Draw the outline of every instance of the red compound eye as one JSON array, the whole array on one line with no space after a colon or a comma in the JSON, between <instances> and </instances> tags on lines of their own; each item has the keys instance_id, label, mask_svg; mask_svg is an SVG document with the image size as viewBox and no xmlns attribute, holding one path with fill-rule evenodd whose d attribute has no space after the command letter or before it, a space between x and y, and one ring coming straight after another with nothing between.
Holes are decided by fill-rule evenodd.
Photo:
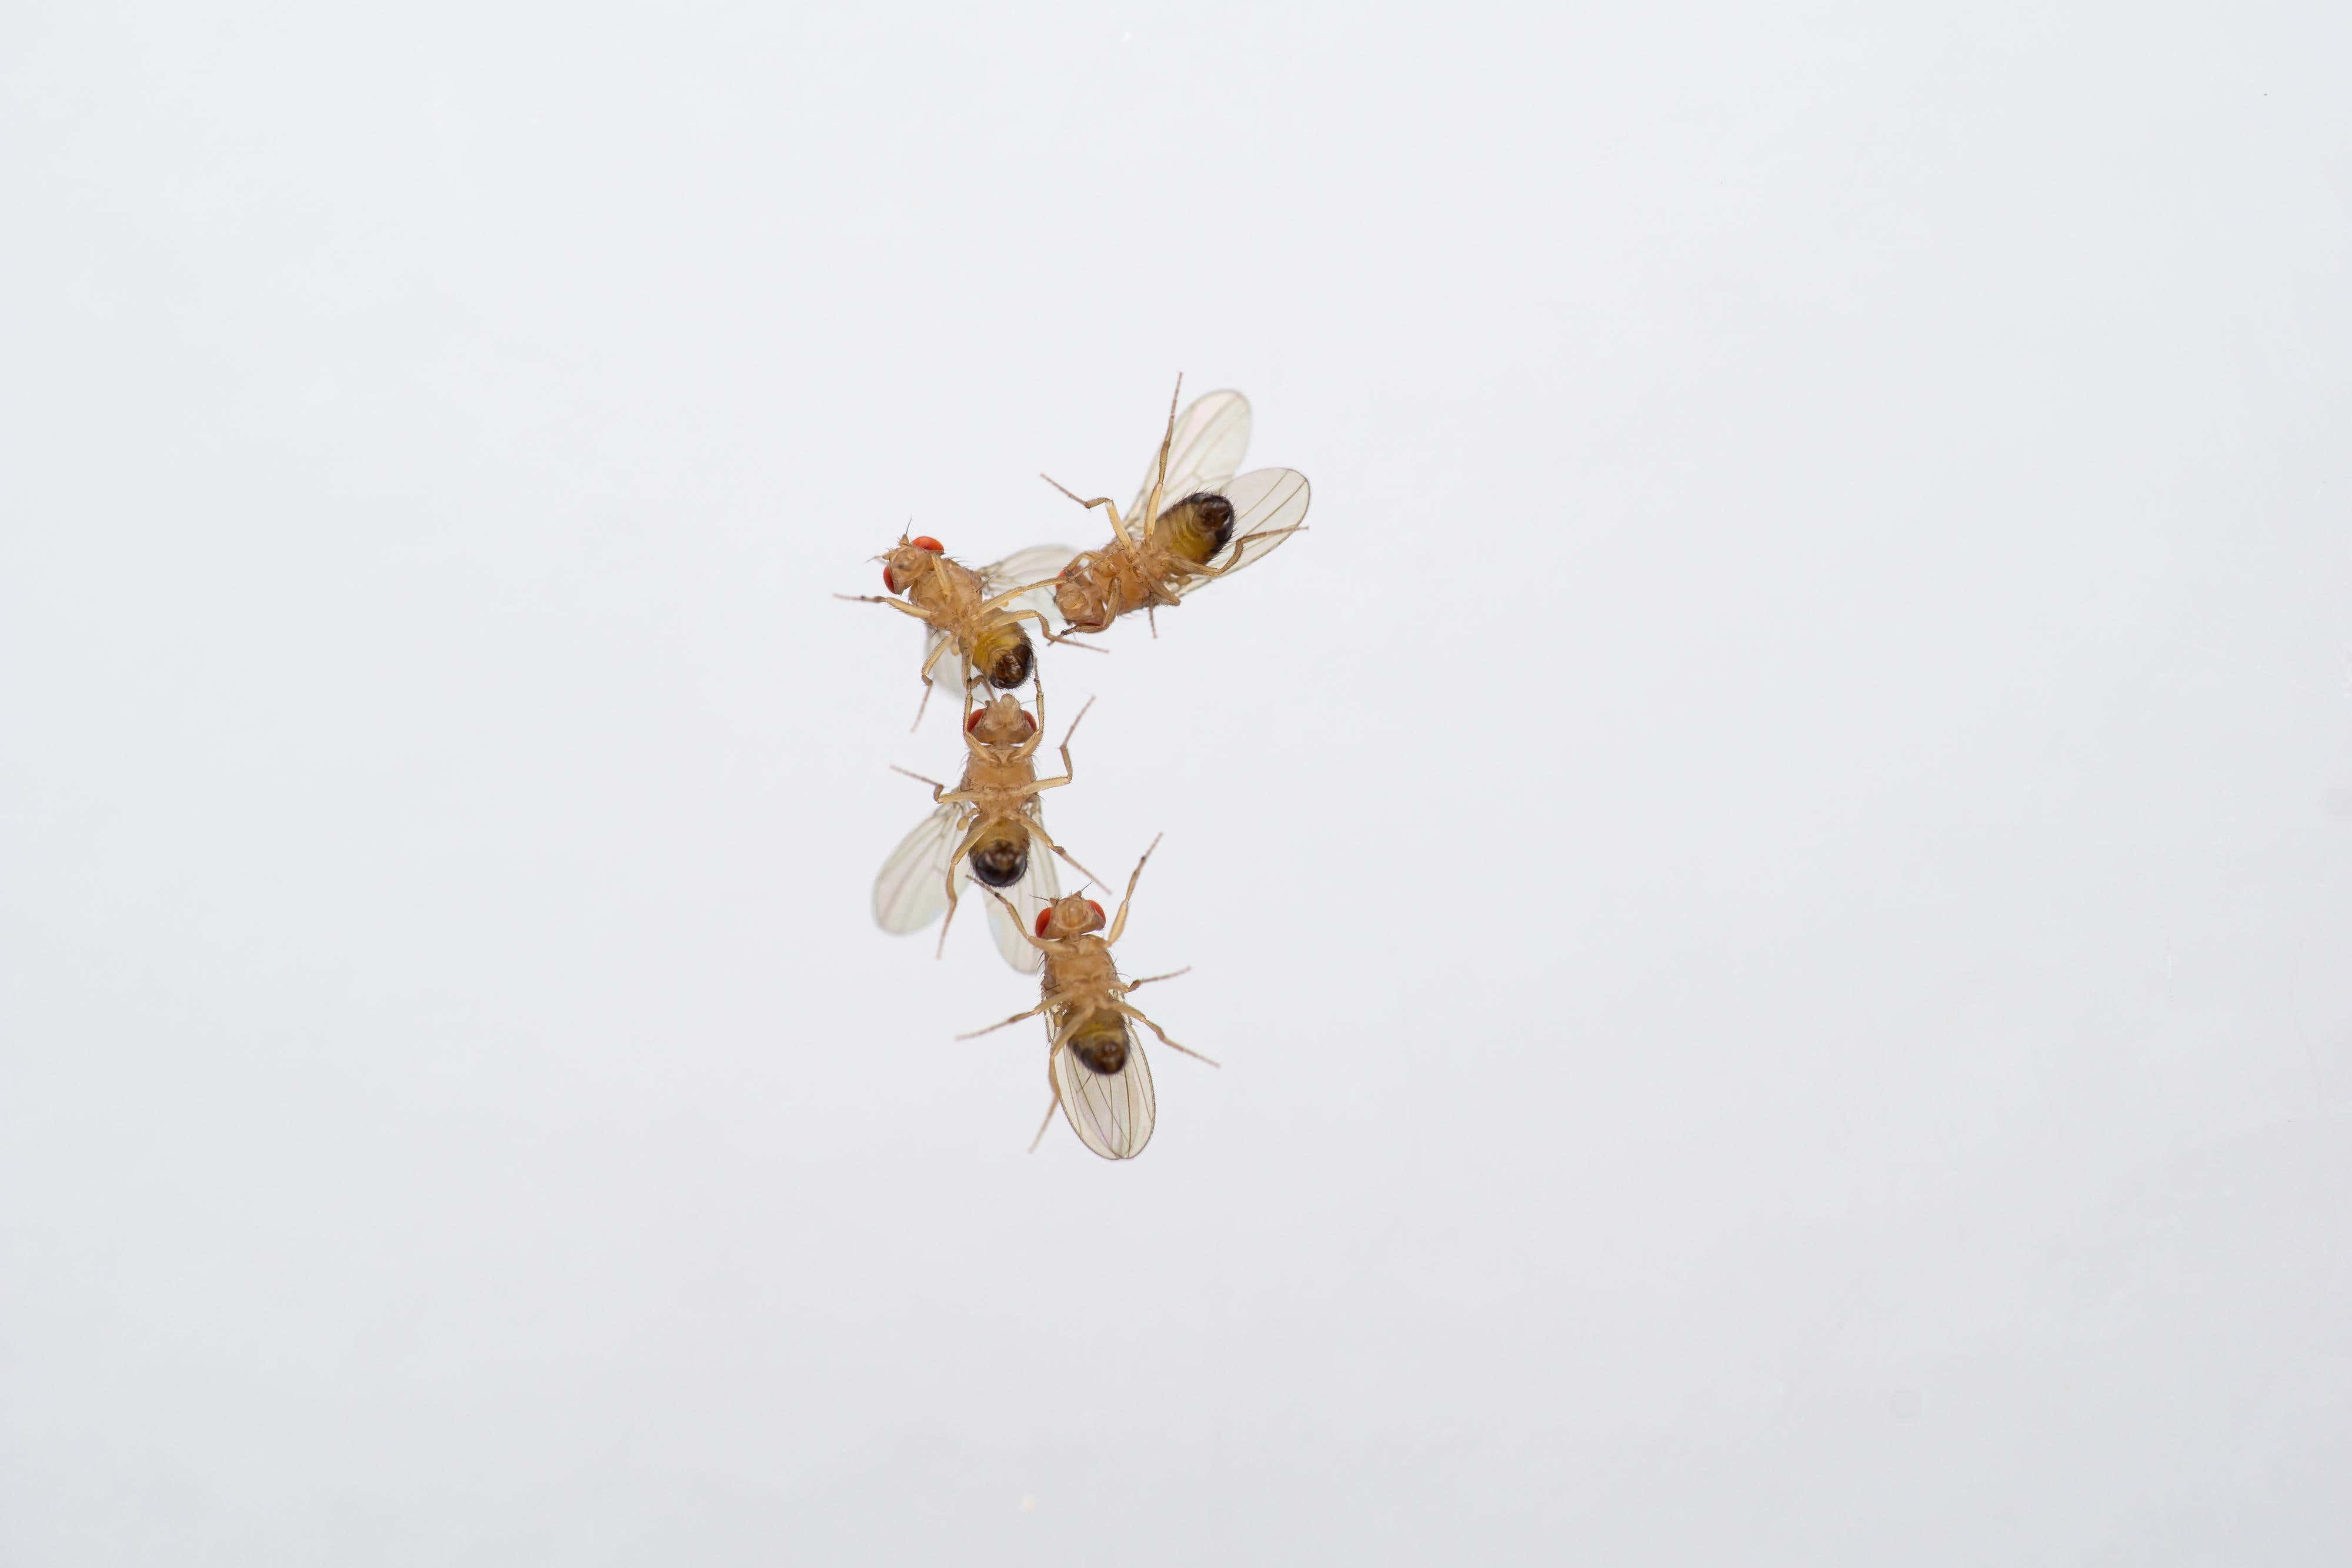
<instances>
[{"instance_id":1,"label":"red compound eye","mask_svg":"<svg viewBox=\"0 0 2352 1568\"><path fill-rule=\"evenodd\" d=\"M882 577L887 591L895 594L899 590L891 569L886 564L883 569Z\"/></svg>"},{"instance_id":2,"label":"red compound eye","mask_svg":"<svg viewBox=\"0 0 2352 1568\"><path fill-rule=\"evenodd\" d=\"M1089 909L1093 911L1097 922L1103 921L1106 918L1101 904L1090 899L1086 900Z\"/></svg>"},{"instance_id":3,"label":"red compound eye","mask_svg":"<svg viewBox=\"0 0 2352 1568\"><path fill-rule=\"evenodd\" d=\"M943 552L943 545L937 540L929 536L919 536L910 541L915 546L936 554Z\"/></svg>"},{"instance_id":4,"label":"red compound eye","mask_svg":"<svg viewBox=\"0 0 2352 1568\"><path fill-rule=\"evenodd\" d=\"M1037 723L1034 715L1028 713L1024 710L1024 715L1029 732L1035 733L1037 727Z\"/></svg>"},{"instance_id":5,"label":"red compound eye","mask_svg":"<svg viewBox=\"0 0 2352 1568\"><path fill-rule=\"evenodd\" d=\"M1034 923L1036 936L1042 940L1045 936L1046 926L1052 913L1052 907L1050 906L1039 911Z\"/></svg>"},{"instance_id":6,"label":"red compound eye","mask_svg":"<svg viewBox=\"0 0 2352 1568\"><path fill-rule=\"evenodd\" d=\"M967 733L973 732L983 715L986 710L976 710L968 716L964 728Z\"/></svg>"}]
</instances>

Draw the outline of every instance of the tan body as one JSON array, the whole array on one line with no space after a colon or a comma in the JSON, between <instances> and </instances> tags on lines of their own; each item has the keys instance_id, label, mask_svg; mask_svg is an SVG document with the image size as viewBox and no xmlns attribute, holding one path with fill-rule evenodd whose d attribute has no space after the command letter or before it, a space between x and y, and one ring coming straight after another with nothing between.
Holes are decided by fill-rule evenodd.
<instances>
[{"instance_id":1,"label":"tan body","mask_svg":"<svg viewBox=\"0 0 2352 1568\"><path fill-rule=\"evenodd\" d=\"M967 668L984 675L995 685L1000 665L1006 675L1012 670L1002 655L1010 645L1003 633L1021 633L1018 616L992 605L977 572L943 555L915 548L892 552L892 567L906 584L906 602L919 618L948 634L950 644L965 658ZM1017 687L1028 673L1024 668L1020 677L1002 684ZM927 661L922 673L926 682L931 678L931 661Z\"/></svg>"},{"instance_id":2,"label":"tan body","mask_svg":"<svg viewBox=\"0 0 2352 1568\"><path fill-rule=\"evenodd\" d=\"M1266 469L1234 478L1233 468L1247 441L1247 400L1226 391L1199 400L1182 415L1183 442L1171 470L1171 449L1178 441L1179 417L1172 399L1169 424L1141 491L1126 517L1107 496L1086 500L1056 484L1085 507L1105 509L1114 530L1110 541L1069 561L1054 585L1054 602L1072 631L1100 632L1122 615L1175 605L1187 593L1254 562L1303 525L1309 495L1305 477L1288 469Z\"/></svg>"},{"instance_id":3,"label":"tan body","mask_svg":"<svg viewBox=\"0 0 2352 1568\"><path fill-rule=\"evenodd\" d=\"M1050 585L1054 579L1021 583L993 594L981 573L948 557L929 542L903 539L882 557L886 585L905 599L875 595L835 595L848 600L885 605L924 623L939 638L921 667L926 704L937 663L952 648L967 689L979 679L1002 691L1015 689L1030 679L1034 668L1034 650L1022 622L1032 619L1050 642L1065 640L1039 610L1012 607L1019 596Z\"/></svg>"},{"instance_id":4,"label":"tan body","mask_svg":"<svg viewBox=\"0 0 2352 1568\"><path fill-rule=\"evenodd\" d=\"M954 789L908 773L932 786L934 802L957 807L959 839L944 868L947 910L940 934L941 952L957 908L955 873L958 864L971 859L974 878L992 889L1009 887L1022 879L1034 848L1057 855L1092 879L1093 876L1056 844L1041 822L1035 798L1044 791L1069 784L1075 776L1067 744L1086 711L1083 708L1059 747L1066 772L1060 777L1038 779L1034 758L1043 738L1042 689L1034 717L1011 694L1002 695L974 713L968 690L965 731L968 756L961 778Z\"/></svg>"},{"instance_id":5,"label":"tan body","mask_svg":"<svg viewBox=\"0 0 2352 1568\"><path fill-rule=\"evenodd\" d=\"M1123 524L1108 500L1097 503L1111 509L1116 536L1099 551L1084 552L1073 560L1055 586L1055 603L1074 630L1098 632L1120 616L1138 610L1178 604L1188 579L1223 574L1206 563L1230 537L1233 508L1222 496L1188 497L1160 513L1138 535L1133 524ZM1223 528L1216 526L1220 509Z\"/></svg>"},{"instance_id":6,"label":"tan body","mask_svg":"<svg viewBox=\"0 0 2352 1568\"><path fill-rule=\"evenodd\" d=\"M1039 1130L1039 1140L1058 1107L1088 1148L1107 1158L1132 1158L1148 1142L1156 1110L1149 1075L1129 1027L1130 1022L1143 1024L1168 1047L1217 1066L1214 1061L1171 1040L1157 1024L1125 1000L1135 988L1185 973L1181 970L1129 982L1120 979L1111 950L1123 932L1136 883L1151 850L1146 849L1106 934L1101 907L1076 894L1050 905L1032 942L1045 957L1039 1005L962 1038L971 1038L1043 1014L1049 1031L1048 1076L1054 1100Z\"/></svg>"}]
</instances>

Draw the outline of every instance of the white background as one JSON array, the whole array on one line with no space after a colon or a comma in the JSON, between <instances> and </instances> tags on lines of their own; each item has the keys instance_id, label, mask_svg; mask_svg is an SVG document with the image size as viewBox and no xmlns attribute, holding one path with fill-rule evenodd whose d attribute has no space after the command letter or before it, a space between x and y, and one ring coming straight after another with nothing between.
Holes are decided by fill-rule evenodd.
<instances>
[{"instance_id":1,"label":"white background","mask_svg":"<svg viewBox=\"0 0 2352 1568\"><path fill-rule=\"evenodd\" d=\"M1039 1563L2329 1563L2352 1555L2352 172L2339 6L1782 7L953 9L13 6L5 16L0 581L0 1558L11 1564ZM1052 725L1098 692L1050 820L1106 874L1165 830L1121 952L1130 973L1196 966L1138 1000L1223 1071L1159 1053L1159 1136L1128 1166L1029 1135L1046 1102L1042 1033L950 1040L1034 998L971 921L943 961L870 926L872 873L926 802L886 765L956 766L941 713L914 735L914 634L858 594L908 520L971 561L1101 531L1034 475L1125 498L1180 372L1255 402L1254 459L1312 476L1312 532L1097 656L1048 653Z\"/></svg>"}]
</instances>

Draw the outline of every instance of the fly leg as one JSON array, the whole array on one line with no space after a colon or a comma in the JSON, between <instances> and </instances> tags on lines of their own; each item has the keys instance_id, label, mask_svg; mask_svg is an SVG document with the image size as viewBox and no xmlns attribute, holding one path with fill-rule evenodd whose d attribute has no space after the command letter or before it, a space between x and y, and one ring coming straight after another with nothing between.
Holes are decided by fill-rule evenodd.
<instances>
[{"instance_id":1,"label":"fly leg","mask_svg":"<svg viewBox=\"0 0 2352 1568\"><path fill-rule=\"evenodd\" d=\"M1163 836L1157 836L1138 862L1118 910L1117 915L1105 938L1107 943L1114 943L1119 939L1129 910L1132 894L1144 867Z\"/></svg>"},{"instance_id":2,"label":"fly leg","mask_svg":"<svg viewBox=\"0 0 2352 1568\"><path fill-rule=\"evenodd\" d=\"M1172 393L1168 422L1159 451L1152 485L1146 501L1143 517L1138 520L1138 534L1148 531L1149 524L1158 517L1166 482L1167 465L1171 447L1182 380L1180 372Z\"/></svg>"},{"instance_id":3,"label":"fly leg","mask_svg":"<svg viewBox=\"0 0 2352 1568\"><path fill-rule=\"evenodd\" d=\"M1048 643L1064 644L1091 648L1092 645L1077 642L1073 636L1055 632L1048 618L1041 612L1034 609L1007 610L1003 606L1018 596L1042 587L1050 587L1055 580L1050 579L1016 587L985 601L972 614L974 620L992 615L1001 615L1014 623L1024 619L1035 620Z\"/></svg>"},{"instance_id":4,"label":"fly leg","mask_svg":"<svg viewBox=\"0 0 2352 1568\"><path fill-rule=\"evenodd\" d=\"M1086 876L1089 882L1099 882L1101 879L1086 868L1054 840L1039 822L1033 817L1024 817L1024 822L1031 835L1053 853Z\"/></svg>"},{"instance_id":5,"label":"fly leg","mask_svg":"<svg viewBox=\"0 0 2352 1568\"><path fill-rule=\"evenodd\" d=\"M1024 761L1032 757L1041 744L1045 730L1044 697L1041 668L1033 668L1031 677L1034 694L1034 711L1027 715L1031 733L1027 740L1022 742L1013 754L1015 760ZM968 714L966 722L968 734L971 721Z\"/></svg>"},{"instance_id":6,"label":"fly leg","mask_svg":"<svg viewBox=\"0 0 2352 1568\"><path fill-rule=\"evenodd\" d=\"M964 861L982 831L982 824L976 822L950 857L945 874L948 906L934 958L942 956L948 931L957 911L956 872L959 865Z\"/></svg>"},{"instance_id":7,"label":"fly leg","mask_svg":"<svg viewBox=\"0 0 2352 1568\"><path fill-rule=\"evenodd\" d=\"M1011 588L984 601L974 614L978 616L1003 610L1003 606L1023 595L1042 588L1051 588L1060 580L1058 576ZM1033 609L1003 611L1010 618L1016 620L1026 618L1035 620L1048 641L1058 644L1066 642L1085 648L1093 646L1076 642L1071 636L1055 633L1043 613Z\"/></svg>"},{"instance_id":8,"label":"fly leg","mask_svg":"<svg viewBox=\"0 0 2352 1568\"><path fill-rule=\"evenodd\" d=\"M1181 596L1156 578L1146 576L1145 583L1148 598L1147 606L1147 619L1156 641L1156 608L1164 605L1172 607L1181 603Z\"/></svg>"},{"instance_id":9,"label":"fly leg","mask_svg":"<svg viewBox=\"0 0 2352 1568\"><path fill-rule=\"evenodd\" d=\"M1048 1054L1048 1081L1052 1097L1048 1110L1029 1149L1030 1153L1035 1152L1051 1123L1055 1110L1064 1109L1058 1083L1054 1073L1054 1060L1057 1053L1065 1048L1065 1042L1075 1025L1073 1020L1054 1032Z\"/></svg>"},{"instance_id":10,"label":"fly leg","mask_svg":"<svg viewBox=\"0 0 2352 1568\"><path fill-rule=\"evenodd\" d=\"M1019 597L1040 589L1051 589L1061 580L1057 577L1039 580L1004 590L982 601L975 614L982 614L1002 608Z\"/></svg>"},{"instance_id":11,"label":"fly leg","mask_svg":"<svg viewBox=\"0 0 2352 1568\"><path fill-rule=\"evenodd\" d=\"M835 598L847 602L871 603L885 605L900 612L929 622L930 618L926 612L894 597L873 595L852 595L835 594Z\"/></svg>"},{"instance_id":12,"label":"fly leg","mask_svg":"<svg viewBox=\"0 0 2352 1568\"><path fill-rule=\"evenodd\" d=\"M933 681L933 670L940 659L958 639L942 632L940 640L926 658L919 670L920 678L928 688Z\"/></svg>"},{"instance_id":13,"label":"fly leg","mask_svg":"<svg viewBox=\"0 0 2352 1568\"><path fill-rule=\"evenodd\" d=\"M1126 983L1123 989L1129 992L1145 984L1177 977L1189 973L1192 965L1178 970Z\"/></svg>"},{"instance_id":14,"label":"fly leg","mask_svg":"<svg viewBox=\"0 0 2352 1568\"><path fill-rule=\"evenodd\" d=\"M1069 752L1069 742L1080 722L1090 710L1095 700L1091 697L1074 720L1059 748L1066 772L1060 778L1033 781L1032 791L1062 786L1074 779L1074 769ZM1040 695L1039 712L1042 721L1042 691Z\"/></svg>"},{"instance_id":15,"label":"fly leg","mask_svg":"<svg viewBox=\"0 0 2352 1568\"><path fill-rule=\"evenodd\" d=\"M935 803L940 801L946 790L947 786L924 775L920 775L896 764L890 764L892 770L915 780L930 785L933 790L933 796Z\"/></svg>"},{"instance_id":16,"label":"fly leg","mask_svg":"<svg viewBox=\"0 0 2352 1568\"><path fill-rule=\"evenodd\" d=\"M1111 521L1115 534L1122 542L1132 545L1134 541L1130 535L1129 524L1122 519L1114 502L1108 497L1099 497L1089 500L1080 497L1047 475L1041 473L1040 477L1062 493L1086 509L1101 508L1106 509Z\"/></svg>"},{"instance_id":17,"label":"fly leg","mask_svg":"<svg viewBox=\"0 0 2352 1568\"><path fill-rule=\"evenodd\" d=\"M958 650L954 667L961 689L969 699L978 683L979 674L964 651L965 640L949 628L934 626L933 631L939 640L925 659L920 673L925 688L922 702L919 706L916 724L918 728L936 679L933 672L951 647Z\"/></svg>"},{"instance_id":18,"label":"fly leg","mask_svg":"<svg viewBox=\"0 0 2352 1568\"><path fill-rule=\"evenodd\" d=\"M1050 954L1055 951L1055 947L1038 939L1022 921L1016 908L998 891L988 888L989 894L1003 906L1013 919L1012 924L1024 941L1043 953Z\"/></svg>"},{"instance_id":19,"label":"fly leg","mask_svg":"<svg viewBox=\"0 0 2352 1568\"><path fill-rule=\"evenodd\" d=\"M1042 1002L1036 1006L979 1030L959 1035L953 1037L958 1041L973 1039L1038 1015L1045 1011L1046 1004Z\"/></svg>"},{"instance_id":20,"label":"fly leg","mask_svg":"<svg viewBox=\"0 0 2352 1568\"><path fill-rule=\"evenodd\" d=\"M1055 1113L1061 1108L1058 1088L1055 1084L1046 1112L1028 1150L1033 1154L1036 1152L1051 1124ZM1049 1083L1052 1079L1049 1057Z\"/></svg>"},{"instance_id":21,"label":"fly leg","mask_svg":"<svg viewBox=\"0 0 2352 1568\"><path fill-rule=\"evenodd\" d=\"M931 616L925 611L894 598L882 596L835 595L836 598L850 602L871 603L884 605L924 622L928 627L931 625ZM910 732L919 728L927 707L932 683L931 669L940 654L952 639L944 637L939 647L925 660L920 676L925 689Z\"/></svg>"},{"instance_id":22,"label":"fly leg","mask_svg":"<svg viewBox=\"0 0 2352 1568\"><path fill-rule=\"evenodd\" d=\"M1171 1039L1158 1025L1139 1011L1119 1001L1114 1001L1109 1005L1123 1015L1148 1026L1159 1038L1163 1045L1214 1067L1220 1067L1221 1063Z\"/></svg>"},{"instance_id":23,"label":"fly leg","mask_svg":"<svg viewBox=\"0 0 2352 1568\"><path fill-rule=\"evenodd\" d=\"M1243 535L1233 542L1231 555L1223 566L1187 563L1187 570L1213 580L1238 569L1242 563L1237 558L1242 545L1255 539L1275 539L1307 530L1307 524L1293 524L1283 528L1260 531Z\"/></svg>"},{"instance_id":24,"label":"fly leg","mask_svg":"<svg viewBox=\"0 0 2352 1568\"><path fill-rule=\"evenodd\" d=\"M919 672L924 689L916 720L909 731L919 729L934 685L932 671L940 658L957 640L951 636L942 633L937 645L926 658ZM967 674L964 683L969 700L971 682ZM896 601L881 601L891 604Z\"/></svg>"},{"instance_id":25,"label":"fly leg","mask_svg":"<svg viewBox=\"0 0 2352 1568\"><path fill-rule=\"evenodd\" d=\"M1050 644L1074 646L1088 651L1109 651L1094 645L1078 641L1076 634L1057 633L1051 627L1049 620L1040 612L1034 610L1021 610L1009 613L1013 619L1034 619Z\"/></svg>"}]
</instances>

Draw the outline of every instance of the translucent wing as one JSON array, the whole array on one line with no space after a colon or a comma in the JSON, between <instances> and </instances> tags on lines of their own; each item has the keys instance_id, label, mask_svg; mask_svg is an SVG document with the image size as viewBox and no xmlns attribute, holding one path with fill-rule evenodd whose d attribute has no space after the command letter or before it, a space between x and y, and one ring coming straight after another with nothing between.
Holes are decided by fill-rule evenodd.
<instances>
[{"instance_id":1,"label":"translucent wing","mask_svg":"<svg viewBox=\"0 0 2352 1568\"><path fill-rule=\"evenodd\" d=\"M1013 909L1010 911L994 898L986 899L992 934L1001 953L1015 970L1033 974L1042 968L1043 953L1022 935L1024 931L1034 932L1039 912L1061 895L1055 854L1033 836L1024 875L1006 894Z\"/></svg>"},{"instance_id":2,"label":"translucent wing","mask_svg":"<svg viewBox=\"0 0 2352 1568\"><path fill-rule=\"evenodd\" d=\"M1210 563L1223 574L1248 565L1281 544L1306 517L1312 495L1306 476L1289 468L1266 468L1244 474L1222 486L1222 492L1235 507L1235 519L1229 545ZM1215 579L1206 575L1187 575L1174 587L1177 595L1185 595Z\"/></svg>"},{"instance_id":3,"label":"translucent wing","mask_svg":"<svg viewBox=\"0 0 2352 1568\"><path fill-rule=\"evenodd\" d=\"M1178 415L1169 449L1167 477L1161 491L1162 507L1194 492L1220 489L1238 469L1251 434L1251 411L1246 398L1237 391L1223 390L1202 395ZM1159 472L1160 453L1155 444L1136 500L1126 516L1139 528L1150 521L1141 515Z\"/></svg>"},{"instance_id":4,"label":"translucent wing","mask_svg":"<svg viewBox=\"0 0 2352 1568\"><path fill-rule=\"evenodd\" d=\"M1019 551L982 569L981 576L986 592L991 597L1020 584L1053 578L1077 553L1076 547L1055 544L1042 544Z\"/></svg>"},{"instance_id":5,"label":"translucent wing","mask_svg":"<svg viewBox=\"0 0 2352 1568\"><path fill-rule=\"evenodd\" d=\"M1075 547L1046 543L1019 551L982 569L981 574L984 593L991 597L1026 583L1044 583L1056 576L1078 552ZM1007 604L1007 609L1033 610L1050 617L1056 614L1050 586L1042 586Z\"/></svg>"},{"instance_id":6,"label":"translucent wing","mask_svg":"<svg viewBox=\"0 0 2352 1568\"><path fill-rule=\"evenodd\" d=\"M877 925L887 931L903 934L919 931L940 916L947 907L946 882L949 859L959 838L960 808L953 804L941 804L902 839L886 860L873 886L873 910Z\"/></svg>"},{"instance_id":7,"label":"translucent wing","mask_svg":"<svg viewBox=\"0 0 2352 1568\"><path fill-rule=\"evenodd\" d=\"M1156 1118L1156 1102L1149 1068L1132 1023L1129 1023L1127 1053L1118 1073L1097 1074L1066 1048L1053 1051L1051 1073L1056 1094L1069 1125L1087 1149L1107 1159L1130 1159L1140 1152L1150 1138Z\"/></svg>"}]
</instances>

